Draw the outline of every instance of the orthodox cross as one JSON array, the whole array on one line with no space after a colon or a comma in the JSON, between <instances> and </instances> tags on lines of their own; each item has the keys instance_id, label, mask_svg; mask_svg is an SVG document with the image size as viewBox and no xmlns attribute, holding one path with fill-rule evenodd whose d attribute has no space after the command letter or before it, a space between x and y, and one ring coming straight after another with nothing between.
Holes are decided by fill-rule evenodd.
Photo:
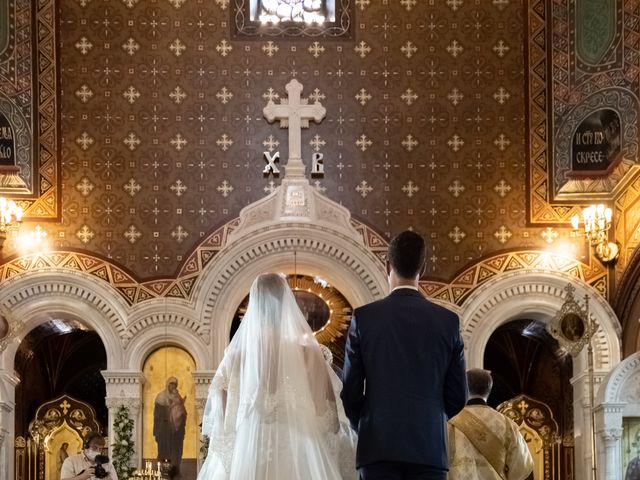
<instances>
[{"instance_id":1,"label":"orthodox cross","mask_svg":"<svg viewBox=\"0 0 640 480\"><path fill-rule=\"evenodd\" d=\"M263 110L264 115L268 122L280 120L280 128L288 128L289 156L286 166L285 177L304 177L305 169L301 156L301 128L309 128L309 119L319 123L326 114L326 109L317 101L309 106L307 99L301 99L300 95L303 87L296 79L292 79L285 87L288 94L288 99L281 99L281 104L275 104L271 99Z\"/></svg>"}]
</instances>

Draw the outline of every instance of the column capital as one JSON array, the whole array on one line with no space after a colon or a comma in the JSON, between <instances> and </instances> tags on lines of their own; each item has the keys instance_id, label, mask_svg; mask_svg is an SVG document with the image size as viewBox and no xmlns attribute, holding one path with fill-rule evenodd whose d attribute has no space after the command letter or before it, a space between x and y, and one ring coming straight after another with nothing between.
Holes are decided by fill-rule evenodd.
<instances>
[{"instance_id":1,"label":"column capital","mask_svg":"<svg viewBox=\"0 0 640 480\"><path fill-rule=\"evenodd\" d=\"M622 436L623 432L623 428L606 428L600 432L603 439L606 443L614 443L618 441Z\"/></svg>"},{"instance_id":2,"label":"column capital","mask_svg":"<svg viewBox=\"0 0 640 480\"><path fill-rule=\"evenodd\" d=\"M107 397L105 400L106 405L109 410L119 408L121 405L126 407L131 410L137 411L141 408L142 404L142 400L138 398L118 397Z\"/></svg>"},{"instance_id":3,"label":"column capital","mask_svg":"<svg viewBox=\"0 0 640 480\"><path fill-rule=\"evenodd\" d=\"M107 385L114 384L143 384L145 380L143 373L139 371L109 370L105 370L100 372L101 373Z\"/></svg>"}]
</instances>

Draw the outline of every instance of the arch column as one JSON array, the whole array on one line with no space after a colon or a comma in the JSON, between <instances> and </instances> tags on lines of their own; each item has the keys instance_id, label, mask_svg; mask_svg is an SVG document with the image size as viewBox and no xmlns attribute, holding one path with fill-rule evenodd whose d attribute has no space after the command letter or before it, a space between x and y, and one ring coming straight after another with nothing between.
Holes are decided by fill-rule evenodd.
<instances>
[{"instance_id":1,"label":"arch column","mask_svg":"<svg viewBox=\"0 0 640 480\"><path fill-rule=\"evenodd\" d=\"M624 477L621 464L623 424L624 417L640 417L640 391L638 387L640 380L640 352L636 352L624 360L613 369L603 381L602 388L598 390L596 416L597 430L602 441L602 448L601 453L603 470L606 474L606 480L620 479Z\"/></svg>"},{"instance_id":2,"label":"arch column","mask_svg":"<svg viewBox=\"0 0 640 480\"><path fill-rule=\"evenodd\" d=\"M0 468L0 480L13 480L14 476L14 450L15 428L15 388L19 381L12 371L4 370L0 370L0 464L5 466L5 468Z\"/></svg>"},{"instance_id":3,"label":"arch column","mask_svg":"<svg viewBox=\"0 0 640 480\"><path fill-rule=\"evenodd\" d=\"M142 420L142 386L145 380L142 372L116 371L101 371L106 383L106 405L109 411L108 418L108 429L111 442L115 442L114 426L114 422L117 412L121 405L128 408L130 416L134 423L133 428L133 438L135 443L134 454L132 459L132 463L137 469L142 467L141 447L143 443ZM110 446L110 456L112 454Z\"/></svg>"},{"instance_id":4,"label":"arch column","mask_svg":"<svg viewBox=\"0 0 640 480\"><path fill-rule=\"evenodd\" d=\"M607 480L618 480L616 464L621 457L621 440L623 432L623 428L609 428L599 432L599 436L604 446L603 452L600 456L598 465L603 465L604 477Z\"/></svg>"}]
</instances>

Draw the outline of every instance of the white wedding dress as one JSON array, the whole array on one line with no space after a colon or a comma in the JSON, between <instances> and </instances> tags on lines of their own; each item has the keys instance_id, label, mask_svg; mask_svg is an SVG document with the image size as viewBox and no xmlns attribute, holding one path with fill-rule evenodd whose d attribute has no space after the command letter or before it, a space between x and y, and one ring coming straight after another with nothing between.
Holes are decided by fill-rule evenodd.
<instances>
[{"instance_id":1,"label":"white wedding dress","mask_svg":"<svg viewBox=\"0 0 640 480\"><path fill-rule=\"evenodd\" d=\"M320 347L298 307L286 280L278 274L267 274L258 277L251 288L248 308L241 325L227 349L211 385L202 423L202 433L210 438L208 455L198 475L198 480L329 480L355 477L355 442L350 445L349 459L345 459L345 442L355 440L355 434L343 430L344 423L338 414L337 395L332 378L333 373L324 360Z\"/></svg>"}]
</instances>

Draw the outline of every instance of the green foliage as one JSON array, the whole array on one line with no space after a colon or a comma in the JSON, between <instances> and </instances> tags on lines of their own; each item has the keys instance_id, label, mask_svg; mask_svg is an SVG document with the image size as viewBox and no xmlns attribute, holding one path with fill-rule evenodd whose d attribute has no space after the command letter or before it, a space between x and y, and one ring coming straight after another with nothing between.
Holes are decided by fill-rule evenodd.
<instances>
[{"instance_id":1,"label":"green foliage","mask_svg":"<svg viewBox=\"0 0 640 480\"><path fill-rule=\"evenodd\" d=\"M131 466L131 462L134 452L134 446L133 433L134 421L130 418L128 408L122 404L117 411L114 421L114 442L112 445L112 453L113 457L112 462L119 479L124 480L128 479L133 475L135 468Z\"/></svg>"}]
</instances>

